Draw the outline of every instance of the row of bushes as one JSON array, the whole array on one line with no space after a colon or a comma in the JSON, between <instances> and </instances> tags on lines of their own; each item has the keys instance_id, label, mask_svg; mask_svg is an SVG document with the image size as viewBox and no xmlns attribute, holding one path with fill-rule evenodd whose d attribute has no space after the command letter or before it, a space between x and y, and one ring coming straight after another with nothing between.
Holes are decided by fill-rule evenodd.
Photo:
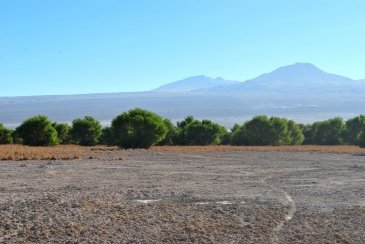
<instances>
[{"instance_id":1,"label":"row of bushes","mask_svg":"<svg viewBox=\"0 0 365 244\"><path fill-rule=\"evenodd\" d=\"M121 114L113 120L110 127L104 127L96 120L89 116L82 118L75 119L71 126L65 123L53 123L45 116L39 115L28 119L14 130L7 129L0 123L0 144L14 143L35 146L45 146L61 144L76 144L86 146L91 146L99 144L110 145L115 145L125 148L147 148L153 145L208 145L213 144L236 145L269 145L273 146L310 144L315 145L339 145L343 144L365 146L365 116L361 115L344 121L340 118L335 118L307 125L303 125L284 118L261 116L257 116L241 125L236 125L229 131L224 127L209 120L196 120L191 115L174 125L170 120L162 118L158 115L149 111L137 108Z\"/></svg>"}]
</instances>

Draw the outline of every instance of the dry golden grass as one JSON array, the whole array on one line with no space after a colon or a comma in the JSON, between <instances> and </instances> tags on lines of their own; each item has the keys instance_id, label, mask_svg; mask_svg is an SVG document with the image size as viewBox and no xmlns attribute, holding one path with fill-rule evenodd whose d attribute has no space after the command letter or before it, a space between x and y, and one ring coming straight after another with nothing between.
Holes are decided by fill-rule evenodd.
<instances>
[{"instance_id":1,"label":"dry golden grass","mask_svg":"<svg viewBox=\"0 0 365 244\"><path fill-rule=\"evenodd\" d=\"M77 159L89 149L86 148L72 145L68 145L51 147L32 147L20 145L0 145L0 160L70 160Z\"/></svg>"},{"instance_id":2,"label":"dry golden grass","mask_svg":"<svg viewBox=\"0 0 365 244\"><path fill-rule=\"evenodd\" d=\"M20 145L0 145L0 160L70 160L77 159L81 157L87 159L104 159L106 154L108 160L123 160L124 156L119 154L124 151L117 147L98 146L92 147L85 147L73 145L63 145L52 147L32 147ZM165 152L184 152L205 153L224 152L247 151L262 151L303 152L337 153L342 154L365 154L365 148L361 148L354 146L280 146L276 147L270 146L154 146L149 149L150 151Z\"/></svg>"},{"instance_id":3,"label":"dry golden grass","mask_svg":"<svg viewBox=\"0 0 365 244\"><path fill-rule=\"evenodd\" d=\"M272 152L270 151L289 152L313 152L328 153L351 154L365 154L365 148L361 148L356 146L318 146L307 145L303 146L156 146L151 148L150 150L155 151L192 152L210 153L211 152L223 152L246 151L264 151Z\"/></svg>"}]
</instances>

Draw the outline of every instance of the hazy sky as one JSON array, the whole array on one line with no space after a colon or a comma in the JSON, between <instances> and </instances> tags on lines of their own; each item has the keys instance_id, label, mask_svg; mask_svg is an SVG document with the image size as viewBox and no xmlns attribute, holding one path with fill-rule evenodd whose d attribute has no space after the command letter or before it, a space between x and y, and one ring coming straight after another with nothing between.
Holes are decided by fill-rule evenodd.
<instances>
[{"instance_id":1,"label":"hazy sky","mask_svg":"<svg viewBox=\"0 0 365 244\"><path fill-rule=\"evenodd\" d=\"M365 0L178 0L0 0L0 96L138 91L152 89L169 82L195 75L221 76L227 79L244 80L251 78L280 66L299 62L310 62L327 71L358 79L365 78Z\"/></svg>"}]
</instances>

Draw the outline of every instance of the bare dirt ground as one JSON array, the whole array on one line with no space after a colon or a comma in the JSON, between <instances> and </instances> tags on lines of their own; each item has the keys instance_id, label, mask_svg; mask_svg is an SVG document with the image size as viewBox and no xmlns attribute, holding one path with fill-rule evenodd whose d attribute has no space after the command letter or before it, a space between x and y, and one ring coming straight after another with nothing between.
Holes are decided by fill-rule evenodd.
<instances>
[{"instance_id":1,"label":"bare dirt ground","mask_svg":"<svg viewBox=\"0 0 365 244\"><path fill-rule=\"evenodd\" d=\"M179 242L196 243L365 243L365 155L354 148L327 150L262 149L256 148L244 149L217 147L156 147L149 150L120 150L116 148L97 147L83 150L75 159L45 160L0 161L0 242L9 243L173 243Z\"/></svg>"}]
</instances>

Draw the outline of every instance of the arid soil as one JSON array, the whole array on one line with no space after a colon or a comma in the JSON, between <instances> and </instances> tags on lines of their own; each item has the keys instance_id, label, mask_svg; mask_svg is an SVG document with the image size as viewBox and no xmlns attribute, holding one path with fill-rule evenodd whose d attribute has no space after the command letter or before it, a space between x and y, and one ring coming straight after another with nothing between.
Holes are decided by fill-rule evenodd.
<instances>
[{"instance_id":1,"label":"arid soil","mask_svg":"<svg viewBox=\"0 0 365 244\"><path fill-rule=\"evenodd\" d=\"M365 155L354 148L345 152L334 151L308 150L285 150L267 149L235 150L222 147L156 147L149 150L121 150L116 148L96 147L82 150L76 159L54 159L13 161L7 160L0 161L0 243L169 243L185 242L190 243L365 243Z\"/></svg>"}]
</instances>

